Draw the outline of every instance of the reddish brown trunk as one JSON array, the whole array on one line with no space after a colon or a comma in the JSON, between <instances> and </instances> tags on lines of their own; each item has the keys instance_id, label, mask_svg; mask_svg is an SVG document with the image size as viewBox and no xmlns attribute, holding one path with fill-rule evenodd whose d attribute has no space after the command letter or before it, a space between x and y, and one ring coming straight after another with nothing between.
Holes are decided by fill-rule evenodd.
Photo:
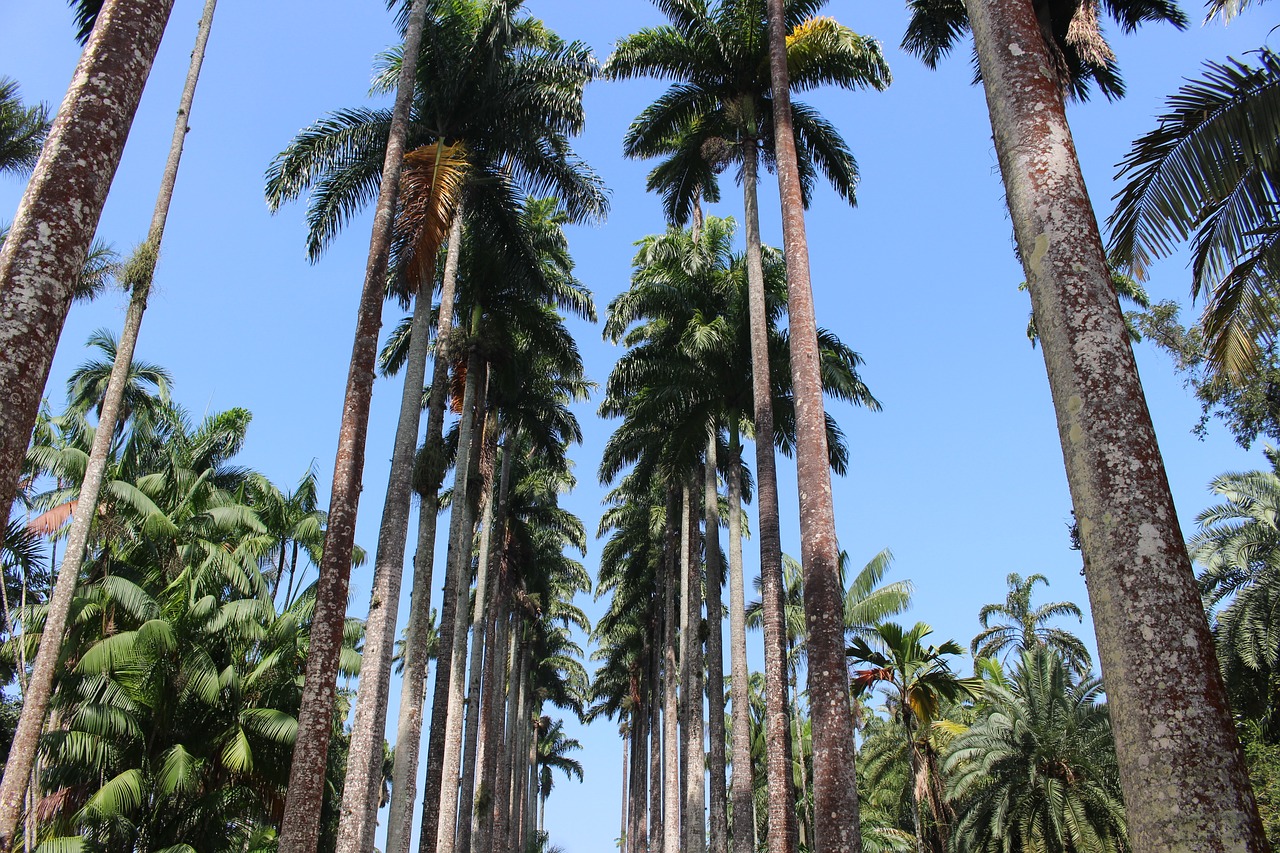
<instances>
[{"instance_id":1,"label":"reddish brown trunk","mask_svg":"<svg viewBox=\"0 0 1280 853\"><path fill-rule=\"evenodd\" d=\"M814 850L818 853L843 853L861 850L853 732L850 712L843 615L843 591L838 572L838 553L826 438L824 406L801 193L790 104L785 45L786 33L782 0L769 0L769 26L776 157L781 202L788 287L788 309L797 436L796 448L808 655L808 679L813 741Z\"/></svg>"},{"instance_id":2,"label":"reddish brown trunk","mask_svg":"<svg viewBox=\"0 0 1280 853\"><path fill-rule=\"evenodd\" d=\"M1106 680L1131 844L1136 853L1163 851L1259 851L1267 849L1172 498L1066 118L1063 101L1030 1L966 2L977 45L997 151L1047 367L1071 493L1077 515L1103 674Z\"/></svg>"},{"instance_id":3,"label":"reddish brown trunk","mask_svg":"<svg viewBox=\"0 0 1280 853\"><path fill-rule=\"evenodd\" d=\"M320 569L298 728L279 843L280 853L311 853L317 845L327 757L332 728L338 660L343 637L355 525L362 482L365 447L392 225L414 85L417 51L406 53L400 72L379 193L342 414L326 534Z\"/></svg>"},{"instance_id":4,"label":"reddish brown trunk","mask_svg":"<svg viewBox=\"0 0 1280 853\"><path fill-rule=\"evenodd\" d=\"M746 654L745 608L745 580L743 574L741 531L741 466L739 433L736 424L730 424L730 456L727 469L729 543L731 680L732 710L732 765L731 796L733 805L732 824L732 853L755 853L754 784L750 737L749 675Z\"/></svg>"},{"instance_id":5,"label":"reddish brown trunk","mask_svg":"<svg viewBox=\"0 0 1280 853\"><path fill-rule=\"evenodd\" d=\"M58 340L68 312L77 275L85 259L174 1L170 0L109 0L103 6L0 252L0 520L7 522L25 454ZM23 783L0 787L0 848L11 844L21 806ZM25 739L37 738L42 719L22 733Z\"/></svg>"},{"instance_id":6,"label":"reddish brown trunk","mask_svg":"<svg viewBox=\"0 0 1280 853\"><path fill-rule=\"evenodd\" d=\"M702 582L697 537L698 515L693 487L686 485L683 490L682 544L685 573L685 631L682 637L682 692L684 701L685 791L684 814L684 853L704 853L706 845L705 777L706 767L706 753L704 749L703 702L703 682L704 660L701 634L702 612Z\"/></svg>"},{"instance_id":7,"label":"reddish brown trunk","mask_svg":"<svg viewBox=\"0 0 1280 853\"><path fill-rule=\"evenodd\" d=\"M510 664L511 670L506 694L507 716L495 783L495 814L493 844L495 849L510 845L513 820L513 800L515 751L519 736L520 722L523 711L521 685L527 677L527 659L523 647L524 617L518 612L513 612L510 642Z\"/></svg>"},{"instance_id":8,"label":"reddish brown trunk","mask_svg":"<svg viewBox=\"0 0 1280 853\"><path fill-rule=\"evenodd\" d=\"M753 394L758 516L764 633L766 729L767 742L776 748L766 750L766 772L768 789L767 828L768 853L795 853L796 824L787 699L787 671L783 572L776 473L771 382L768 355L768 337L757 194L757 164L755 140L746 141L743 172Z\"/></svg>"}]
</instances>

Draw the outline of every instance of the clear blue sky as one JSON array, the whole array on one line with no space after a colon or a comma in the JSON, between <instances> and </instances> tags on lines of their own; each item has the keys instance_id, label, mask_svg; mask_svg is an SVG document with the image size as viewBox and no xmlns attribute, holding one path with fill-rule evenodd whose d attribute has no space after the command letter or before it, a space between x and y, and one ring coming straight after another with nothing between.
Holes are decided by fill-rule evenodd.
<instances>
[{"instance_id":1,"label":"clear blue sky","mask_svg":"<svg viewBox=\"0 0 1280 853\"><path fill-rule=\"evenodd\" d=\"M857 566L885 546L897 555L892 578L911 578L918 586L912 614L967 646L982 603L1003 599L1007 572L1047 574L1052 596L1087 603L1078 554L1067 549L1070 505L1041 355L1024 338L1029 302L1023 293L982 93L971 85L968 44L933 73L896 49L905 25L904 3L832 2L826 11L858 31L883 39L896 81L887 93L823 93L807 98L839 126L864 173L856 211L821 190L808 218L818 319L865 356L864 377L886 408L882 414L835 408L852 447L850 473L834 485L840 540ZM271 217L263 200L263 172L294 133L329 110L366 104L373 55L393 43L394 31L381 1L283 0L224 3L218 10L139 354L172 370L177 398L195 413L243 405L255 414L243 460L288 487L315 461L327 491L369 229L368 216L353 223L318 264L305 262L303 206L294 204ZM1071 117L1093 199L1102 217L1110 210L1115 166L1183 78L1195 75L1202 60L1242 54L1266 41L1276 10L1264 5L1230 25L1199 26L1200 7L1185 8L1196 22L1186 33L1153 26L1130 38L1109 30L1130 90L1125 101L1072 106ZM607 224L570 233L579 276L594 291L601 310L627 284L633 241L663 228L659 203L642 192L649 165L622 160L620 139L629 121L662 90L658 83L594 84L587 94L588 127L577 149L606 178L614 207ZM126 254L146 231L201 1L179 0L102 220L100 235ZM1219 472L1265 466L1261 452L1245 453L1216 425L1204 442L1190 434L1199 412L1164 355L1143 344L1137 355L1185 531L1210 499L1205 484ZM0 6L0 75L17 78L27 99L59 103L78 55L68 9L58 0L9 0ZM570 853L604 853L617 835L620 747L615 727L606 722L573 733L585 744L586 785L558 779L547 809L552 840ZM525 7L567 38L585 40L603 60L617 38L662 19L646 0L529 0ZM377 383L357 541L374 547L400 391L393 382ZM55 406L93 328L120 327L124 298L117 293L71 311L48 389ZM565 502L594 532L604 491L594 474L611 426L594 417L595 403L579 407L587 442L574 452L580 488ZM602 383L618 354L589 324L576 325L589 375ZM1156 267L1148 287L1153 299L1188 299L1189 275L1181 258ZM781 469L784 549L798 551L794 468ZM764 240L780 243L775 183L761 180ZM22 185L0 177L0 221L11 220ZM353 577L352 614L364 615L370 578L367 568ZM717 215L740 215L740 193L727 178ZM757 571L752 541L746 547L751 576ZM604 605L581 601L593 619ZM748 638L758 667L760 637ZM598 542L585 561L594 574Z\"/></svg>"}]
</instances>

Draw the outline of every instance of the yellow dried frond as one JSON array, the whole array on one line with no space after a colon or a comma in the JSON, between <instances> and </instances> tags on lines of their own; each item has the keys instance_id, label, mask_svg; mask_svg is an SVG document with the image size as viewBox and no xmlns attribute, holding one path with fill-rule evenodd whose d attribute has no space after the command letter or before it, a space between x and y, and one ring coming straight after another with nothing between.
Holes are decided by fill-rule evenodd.
<instances>
[{"instance_id":1,"label":"yellow dried frond","mask_svg":"<svg viewBox=\"0 0 1280 853\"><path fill-rule=\"evenodd\" d=\"M412 256L407 259L411 282L415 286L421 284L416 279L423 271L432 269L436 253L447 238L470 166L466 146L461 143L447 145L440 141L416 149L405 154L400 186L400 211L396 226L399 233L412 235Z\"/></svg>"}]
</instances>

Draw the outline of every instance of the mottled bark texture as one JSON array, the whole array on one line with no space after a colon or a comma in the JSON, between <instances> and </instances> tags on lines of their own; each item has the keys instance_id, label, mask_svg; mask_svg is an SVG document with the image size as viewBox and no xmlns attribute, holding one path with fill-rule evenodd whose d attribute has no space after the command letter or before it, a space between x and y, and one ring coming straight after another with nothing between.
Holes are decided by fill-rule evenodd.
<instances>
[{"instance_id":1,"label":"mottled bark texture","mask_svg":"<svg viewBox=\"0 0 1280 853\"><path fill-rule=\"evenodd\" d=\"M453 627L451 672L448 686L446 723L440 787L438 832L436 846L438 853L451 853L455 844L458 817L457 812L465 704L465 686L472 557L479 482L473 483L472 472L478 472L484 433L486 388L484 364L477 346L473 345L468 360L463 406L464 415L459 429L458 460L455 470L454 495L450 514L449 571L455 572L458 579ZM481 312L478 306L473 310L472 335L478 330ZM441 656L450 653L442 643ZM434 803L428 800L424 807L429 809Z\"/></svg>"},{"instance_id":2,"label":"mottled bark texture","mask_svg":"<svg viewBox=\"0 0 1280 853\"><path fill-rule=\"evenodd\" d=\"M132 365L157 259L163 237L188 131L187 121L191 111L218 0L206 0L178 105L178 111L145 245L138 250L140 261L120 336L79 494L79 507L68 534L67 551L63 557L30 682L23 694L23 706L4 778L0 783L0 848L9 849L18 819L49 705L56 662L67 624L67 618L104 479L106 463ZM0 453L4 453L4 438L0 438ZM9 506L0 517L8 517Z\"/></svg>"},{"instance_id":3,"label":"mottled bark texture","mask_svg":"<svg viewBox=\"0 0 1280 853\"><path fill-rule=\"evenodd\" d=\"M421 413L421 404L431 320L431 284L435 276L425 277L415 301L400 409L385 500L381 520L353 726L338 831L336 853L362 853L373 848L379 795L382 783L383 747L401 585L404 572L404 557L411 507L412 479Z\"/></svg>"},{"instance_id":4,"label":"mottled bark texture","mask_svg":"<svg viewBox=\"0 0 1280 853\"><path fill-rule=\"evenodd\" d=\"M664 837L663 810L662 733L661 710L662 704L661 685L661 669L662 643L661 620L658 604L661 588L659 585L651 599L649 619L649 634L646 640L647 657L646 692L649 712L649 771L648 838L650 851L660 851Z\"/></svg>"},{"instance_id":5,"label":"mottled bark texture","mask_svg":"<svg viewBox=\"0 0 1280 853\"><path fill-rule=\"evenodd\" d=\"M845 657L845 635L843 617L843 589L838 572L838 552L825 427L825 417L800 180L792 125L786 54L786 30L783 0L769 0L769 31L777 171L781 201L788 288L788 306L797 436L796 451L800 513L800 529L807 633L809 702L811 707L814 774L815 853L850 853L861 850L855 763L855 745L849 703L849 680Z\"/></svg>"},{"instance_id":6,"label":"mottled bark texture","mask_svg":"<svg viewBox=\"0 0 1280 853\"><path fill-rule=\"evenodd\" d=\"M404 666L388 819L387 853L408 853L410 847L420 753L431 624L429 620L435 544L439 507L439 489L444 472L443 428L445 407L448 396L449 339L452 331L464 203L460 201L455 211L450 232L443 276L432 381L427 410L427 425L424 439L428 480L419 508L418 536L410 614L405 636Z\"/></svg>"},{"instance_id":7,"label":"mottled bark texture","mask_svg":"<svg viewBox=\"0 0 1280 853\"><path fill-rule=\"evenodd\" d=\"M1065 115L1063 102L1030 0L967 0L1004 184L1044 353L1073 503L1080 526L1086 577L1113 724L1131 845L1137 853L1164 851L1261 851L1267 849L1158 447Z\"/></svg>"},{"instance_id":8,"label":"mottled bark texture","mask_svg":"<svg viewBox=\"0 0 1280 853\"><path fill-rule=\"evenodd\" d=\"M701 635L702 613L702 581L697 539L698 515L693 486L685 485L683 492L682 545L686 584L684 606L686 630L682 640L682 692L684 701L685 789L684 814L684 853L703 853L706 848L705 782L706 754L704 749L703 702L703 681L704 661Z\"/></svg>"},{"instance_id":9,"label":"mottled bark texture","mask_svg":"<svg viewBox=\"0 0 1280 853\"><path fill-rule=\"evenodd\" d=\"M746 645L745 606L745 584L741 532L741 468L739 432L732 426L727 471L730 600L729 604L732 714L731 725L732 761L731 800L733 805L731 832L733 853L755 853L753 762L751 756L749 680Z\"/></svg>"},{"instance_id":10,"label":"mottled bark texture","mask_svg":"<svg viewBox=\"0 0 1280 853\"><path fill-rule=\"evenodd\" d=\"M676 576L680 562L677 550L679 538L678 529L678 514L680 503L675 489L668 486L668 498L666 507L663 564L663 718L664 767L663 771L664 811L663 853L677 853L680 849L681 827L679 765L679 730L677 642Z\"/></svg>"},{"instance_id":11,"label":"mottled bark texture","mask_svg":"<svg viewBox=\"0 0 1280 853\"><path fill-rule=\"evenodd\" d=\"M417 51L406 52L400 72L376 209L342 413L326 534L320 568L298 729L278 847L280 853L312 853L317 845L329 742L331 737L337 672L345 621L355 524L361 488L369 413L391 236L413 92Z\"/></svg>"},{"instance_id":12,"label":"mottled bark texture","mask_svg":"<svg viewBox=\"0 0 1280 853\"><path fill-rule=\"evenodd\" d=\"M725 708L722 625L721 551L719 545L720 520L718 498L717 454L718 426L709 433L704 469L704 512L705 520L704 545L706 568L706 683L708 731L709 807L708 853L727 853L728 849Z\"/></svg>"},{"instance_id":13,"label":"mottled bark texture","mask_svg":"<svg viewBox=\"0 0 1280 853\"><path fill-rule=\"evenodd\" d=\"M754 140L747 140L743 163L746 244L757 488L756 493L760 549L765 671L766 742L775 748L766 750L767 806L767 840L769 853L795 853L796 824L787 699L787 665L783 573L775 453L772 439L774 432L771 381L768 356L768 336L758 204L756 146Z\"/></svg>"},{"instance_id":14,"label":"mottled bark texture","mask_svg":"<svg viewBox=\"0 0 1280 853\"><path fill-rule=\"evenodd\" d=\"M0 520L8 520L22 464L58 341L68 312L78 271L83 265L173 4L172 0L108 0L101 10L0 252ZM21 793L0 792L0 846L11 843L20 807Z\"/></svg>"}]
</instances>

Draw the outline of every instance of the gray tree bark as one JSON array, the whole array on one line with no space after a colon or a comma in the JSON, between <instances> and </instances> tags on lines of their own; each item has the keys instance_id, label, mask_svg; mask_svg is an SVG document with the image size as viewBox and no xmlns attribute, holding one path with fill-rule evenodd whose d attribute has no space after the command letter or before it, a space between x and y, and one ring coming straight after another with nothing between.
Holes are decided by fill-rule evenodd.
<instances>
[{"instance_id":1,"label":"gray tree bark","mask_svg":"<svg viewBox=\"0 0 1280 853\"><path fill-rule=\"evenodd\" d=\"M527 658L523 649L524 617L519 611L513 611L510 638L511 673L508 682L506 701L507 715L495 782L495 814L493 844L495 848L506 845L508 850L512 841L514 770L514 757L523 710L521 699L522 694L520 686L527 677Z\"/></svg>"},{"instance_id":2,"label":"gray tree bark","mask_svg":"<svg viewBox=\"0 0 1280 853\"><path fill-rule=\"evenodd\" d=\"M675 488L668 487L663 562L664 572L663 633L663 721L664 767L663 771L664 813L663 853L676 853L680 850L681 828L681 788L679 780L679 731L677 642L676 575L682 563L677 551L679 537L677 515L680 504Z\"/></svg>"},{"instance_id":3,"label":"gray tree bark","mask_svg":"<svg viewBox=\"0 0 1280 853\"><path fill-rule=\"evenodd\" d=\"M706 607L708 632L706 650L708 716L709 814L709 853L728 853L727 792L725 742L725 696L723 676L721 553L719 545L719 530L720 520L718 498L717 451L718 425L709 434L704 467L704 506L705 524L704 545L706 568Z\"/></svg>"},{"instance_id":4,"label":"gray tree bark","mask_svg":"<svg viewBox=\"0 0 1280 853\"><path fill-rule=\"evenodd\" d=\"M732 779L731 796L733 805L732 830L733 853L755 853L754 810L754 784L750 742L750 704L749 674L746 656L745 595L741 533L741 468L739 431L736 424L730 424L730 455L727 480L729 515L729 598L732 716Z\"/></svg>"},{"instance_id":5,"label":"gray tree bark","mask_svg":"<svg viewBox=\"0 0 1280 853\"><path fill-rule=\"evenodd\" d=\"M702 585L700 562L697 558L697 509L692 497L690 484L683 486L682 557L684 562L685 610L685 633L682 639L682 690L685 702L685 756L684 853L703 853L706 847L705 780L706 765L705 761L703 717L703 658L700 631L702 619Z\"/></svg>"},{"instance_id":6,"label":"gray tree bark","mask_svg":"<svg viewBox=\"0 0 1280 853\"><path fill-rule=\"evenodd\" d=\"M378 542L357 697L336 846L337 853L363 853L373 847L379 796L382 787L383 745L401 585L404 571L404 555L411 507L412 483L430 330L434 275L422 276L415 302L401 403ZM425 10L425 1L416 12Z\"/></svg>"},{"instance_id":7,"label":"gray tree bark","mask_svg":"<svg viewBox=\"0 0 1280 853\"><path fill-rule=\"evenodd\" d=\"M410 847L421 742L430 632L430 607L436 533L439 513L439 489L443 475L443 426L448 387L449 343L452 331L464 207L460 200L451 226L442 281L437 337L424 446L429 457L432 481L420 502L411 609L406 630L404 660L405 677L402 684L388 821L387 853L408 853ZM449 594L446 589L439 630L443 631L446 617L452 626ZM433 778L429 762L427 785L429 789ZM439 775L438 768L434 776L438 799Z\"/></svg>"},{"instance_id":8,"label":"gray tree bark","mask_svg":"<svg viewBox=\"0 0 1280 853\"><path fill-rule=\"evenodd\" d=\"M767 838L770 853L794 853L796 846L796 823L787 698L786 628L774 434L772 390L768 356L768 337L758 205L756 140L749 139L744 153L743 174L751 350L757 490L756 495L759 528L765 670L766 739L775 749L766 750L766 772L768 789Z\"/></svg>"},{"instance_id":9,"label":"gray tree bark","mask_svg":"<svg viewBox=\"0 0 1280 853\"><path fill-rule=\"evenodd\" d=\"M659 568L658 586L654 591L649 622L650 630L646 645L648 650L646 682L649 713L649 798L648 811L649 825L648 832L649 850L659 853L665 837L663 819L662 727L661 718L662 697L661 692L661 672L662 638L660 614L657 603L662 589L662 574Z\"/></svg>"},{"instance_id":10,"label":"gray tree bark","mask_svg":"<svg viewBox=\"0 0 1280 853\"><path fill-rule=\"evenodd\" d=\"M1107 686L1130 840L1133 851L1260 851L1268 849L1258 814L1144 396L1065 115L1063 98L1029 0L967 1L1002 175L1044 354L1070 489L1079 525L1102 670Z\"/></svg>"},{"instance_id":11,"label":"gray tree bark","mask_svg":"<svg viewBox=\"0 0 1280 853\"><path fill-rule=\"evenodd\" d=\"M480 703L481 678L485 655L487 615L489 611L490 587L490 554L496 510L494 459L497 453L497 427L491 421L485 435L481 466L483 484L481 502L484 508L480 525L480 541L471 632L470 670L465 703L465 723L461 770L461 784L458 796L458 815L456 853L470 853L475 800L476 769L481 708Z\"/></svg>"},{"instance_id":12,"label":"gray tree bark","mask_svg":"<svg viewBox=\"0 0 1280 853\"><path fill-rule=\"evenodd\" d=\"M776 166L781 200L787 274L791 361L797 435L796 452L800 509L801 556L804 569L804 599L807 627L808 679L813 741L814 848L817 853L861 853L861 844L855 764L855 744L850 711L843 614L843 586L838 575L838 553L826 436L824 406L799 171L791 119L783 0L768 0Z\"/></svg>"}]
</instances>

